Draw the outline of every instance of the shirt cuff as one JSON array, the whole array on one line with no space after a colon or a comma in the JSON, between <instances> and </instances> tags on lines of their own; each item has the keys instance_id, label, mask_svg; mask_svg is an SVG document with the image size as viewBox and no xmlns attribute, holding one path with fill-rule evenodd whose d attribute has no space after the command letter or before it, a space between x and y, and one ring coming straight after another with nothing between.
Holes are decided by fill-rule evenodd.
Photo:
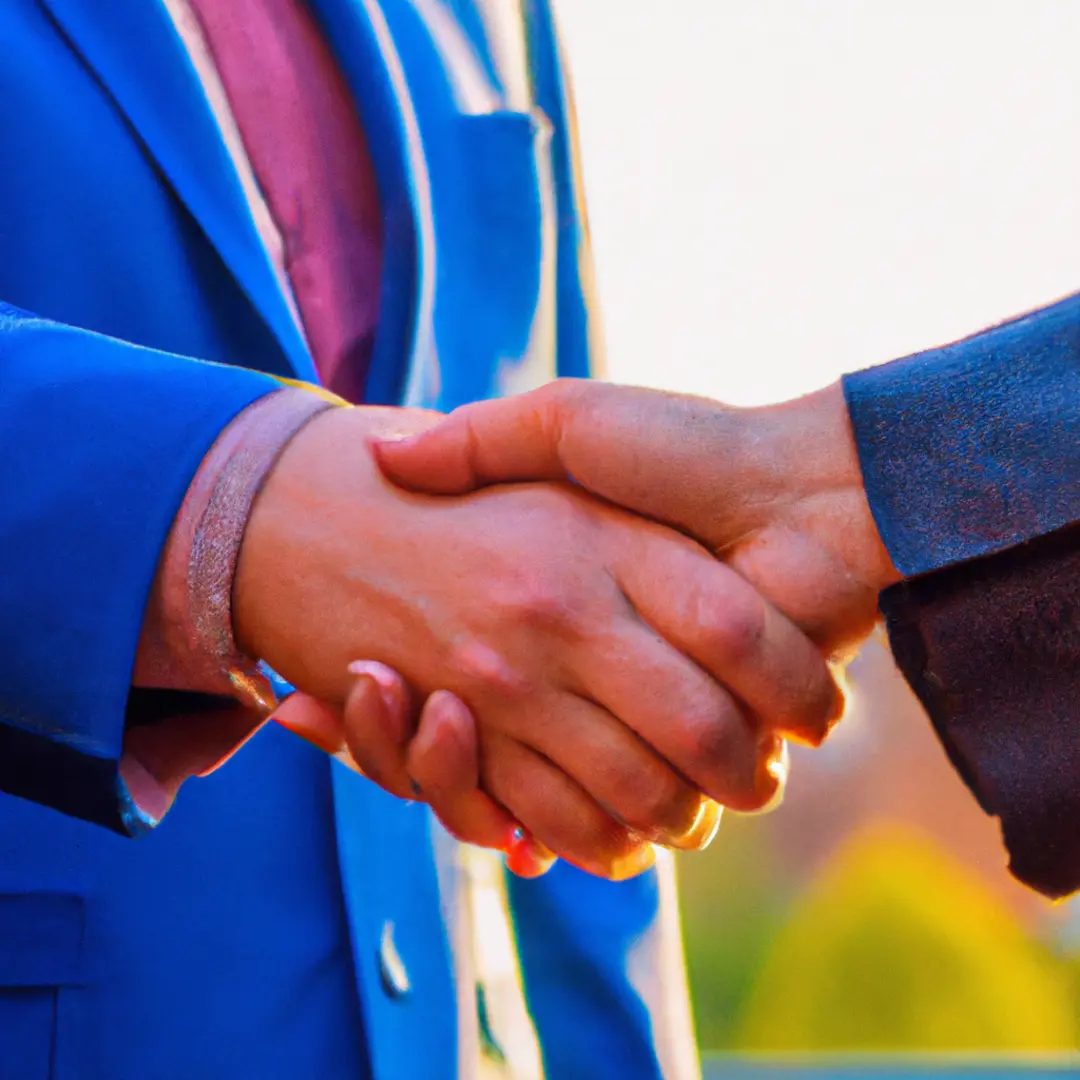
<instances>
[{"instance_id":1,"label":"shirt cuff","mask_svg":"<svg viewBox=\"0 0 1080 1080\"><path fill-rule=\"evenodd\" d=\"M271 683L254 658L241 654L234 639L232 621L232 586L238 555L251 508L266 478L288 443L310 420L339 402L330 396L290 386L259 399L229 423L207 454L188 490L166 542L149 599L136 656L120 772L134 805L129 810L155 824L170 806L182 782L190 776L207 774L235 752L264 722L278 702ZM146 689L167 692L148 696ZM155 701L153 717L147 702Z\"/></svg>"},{"instance_id":2,"label":"shirt cuff","mask_svg":"<svg viewBox=\"0 0 1080 1080\"><path fill-rule=\"evenodd\" d=\"M998 552L1080 521L1080 302L1080 294L956 343L844 377L844 387L869 502L884 544L897 568L906 578Z\"/></svg>"}]
</instances>

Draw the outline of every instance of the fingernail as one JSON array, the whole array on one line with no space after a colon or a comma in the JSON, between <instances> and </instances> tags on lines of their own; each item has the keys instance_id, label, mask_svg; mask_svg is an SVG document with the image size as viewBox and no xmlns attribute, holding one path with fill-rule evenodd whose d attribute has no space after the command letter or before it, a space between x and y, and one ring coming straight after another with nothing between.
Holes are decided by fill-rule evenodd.
<instances>
[{"instance_id":1,"label":"fingernail","mask_svg":"<svg viewBox=\"0 0 1080 1080\"><path fill-rule=\"evenodd\" d=\"M778 739L777 744L763 760L759 768L758 781L758 789L773 789L767 802L754 813L765 814L777 809L783 802L790 769L790 751L786 740Z\"/></svg>"},{"instance_id":2,"label":"fingernail","mask_svg":"<svg viewBox=\"0 0 1080 1080\"><path fill-rule=\"evenodd\" d=\"M651 844L644 844L628 854L613 861L608 870L608 876L611 880L620 881L632 878L648 870L656 863L656 848Z\"/></svg>"},{"instance_id":3,"label":"fingernail","mask_svg":"<svg viewBox=\"0 0 1080 1080\"><path fill-rule=\"evenodd\" d=\"M378 662L358 660L350 663L347 670L353 675L367 675L374 679L379 686L384 689L392 689L397 685L398 679L395 673L385 665Z\"/></svg>"},{"instance_id":4,"label":"fingernail","mask_svg":"<svg viewBox=\"0 0 1080 1080\"><path fill-rule=\"evenodd\" d=\"M507 869L516 876L526 879L532 879L542 876L552 867L557 859L553 856L546 858L542 857L531 846L525 846L518 850L506 853L505 860Z\"/></svg>"},{"instance_id":5,"label":"fingernail","mask_svg":"<svg viewBox=\"0 0 1080 1080\"><path fill-rule=\"evenodd\" d=\"M558 859L547 847L537 840L526 830L519 825L511 828L505 844L505 856L507 869L518 877L533 878L541 876L553 866Z\"/></svg>"},{"instance_id":6,"label":"fingernail","mask_svg":"<svg viewBox=\"0 0 1080 1080\"><path fill-rule=\"evenodd\" d=\"M723 809L718 803L710 799L704 799L700 807L698 815L691 829L684 835L668 841L665 845L679 850L700 852L706 850L714 840L720 825Z\"/></svg>"},{"instance_id":7,"label":"fingernail","mask_svg":"<svg viewBox=\"0 0 1080 1080\"><path fill-rule=\"evenodd\" d=\"M416 780L409 776L409 782L412 793L418 797L423 796L423 790L420 784Z\"/></svg>"},{"instance_id":8,"label":"fingernail","mask_svg":"<svg viewBox=\"0 0 1080 1080\"><path fill-rule=\"evenodd\" d=\"M723 814L723 808L717 803L710 800L706 804L694 838L696 842L696 851L704 851L710 847L718 832Z\"/></svg>"},{"instance_id":9,"label":"fingernail","mask_svg":"<svg viewBox=\"0 0 1080 1080\"><path fill-rule=\"evenodd\" d=\"M840 667L835 665L832 669L834 678L833 685L833 698L832 711L827 728L827 732L831 732L844 717L849 705L853 690L846 666Z\"/></svg>"},{"instance_id":10,"label":"fingernail","mask_svg":"<svg viewBox=\"0 0 1080 1080\"><path fill-rule=\"evenodd\" d=\"M398 695L400 684L399 676L391 669L381 663L361 660L350 662L347 668L349 673L356 676L365 676L371 678L379 689L387 709L393 712L399 705Z\"/></svg>"}]
</instances>

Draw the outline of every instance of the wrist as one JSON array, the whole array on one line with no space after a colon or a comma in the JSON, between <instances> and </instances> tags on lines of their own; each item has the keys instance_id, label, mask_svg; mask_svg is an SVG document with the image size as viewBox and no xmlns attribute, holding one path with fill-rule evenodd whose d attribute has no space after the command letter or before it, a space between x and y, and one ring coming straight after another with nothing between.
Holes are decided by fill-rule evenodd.
<instances>
[{"instance_id":1,"label":"wrist","mask_svg":"<svg viewBox=\"0 0 1080 1080\"><path fill-rule=\"evenodd\" d=\"M266 487L292 446L301 439L309 428L316 426L326 413L336 412L345 406L306 391L288 389L279 393L280 398L288 396L294 408L279 410L279 415L257 433L257 455L247 454L254 461L245 469L243 461L235 463L240 472L232 483L243 509L242 523L238 527L231 565L230 612L230 628L237 650L246 656L261 660L265 658L260 627L265 620L260 608L260 599L267 570L276 562L272 549L266 559L256 559L259 569L254 572L243 573L245 554L261 547L262 539L259 530L253 527L253 519Z\"/></svg>"},{"instance_id":2,"label":"wrist","mask_svg":"<svg viewBox=\"0 0 1080 1080\"><path fill-rule=\"evenodd\" d=\"M840 381L793 401L766 407L765 411L785 449L781 456L785 500L798 507L805 526L821 533L839 558L868 587L878 593L901 579L881 536L868 499L852 425Z\"/></svg>"},{"instance_id":3,"label":"wrist","mask_svg":"<svg viewBox=\"0 0 1080 1080\"><path fill-rule=\"evenodd\" d=\"M411 409L360 406L328 409L298 431L278 455L252 505L239 551L233 583L233 626L237 642L244 651L264 661L298 687L326 700L337 699L347 686L346 665L378 642L351 641L350 645L360 652L334 656L331 644L339 637L320 613L336 611L343 620L349 608L364 605L360 580L362 567L379 560L388 545L400 543L402 525L394 514L400 500L396 491L379 473L370 448L371 439L416 431L435 422L436 414Z\"/></svg>"},{"instance_id":4,"label":"wrist","mask_svg":"<svg viewBox=\"0 0 1080 1080\"><path fill-rule=\"evenodd\" d=\"M203 460L190 485L164 545L146 609L132 679L133 686L239 696L244 703L262 705L266 690L256 671L255 661L238 646L233 631L230 592L243 529L258 487L282 447L309 418L328 406L316 397L288 389L270 393L246 408L223 430Z\"/></svg>"}]
</instances>

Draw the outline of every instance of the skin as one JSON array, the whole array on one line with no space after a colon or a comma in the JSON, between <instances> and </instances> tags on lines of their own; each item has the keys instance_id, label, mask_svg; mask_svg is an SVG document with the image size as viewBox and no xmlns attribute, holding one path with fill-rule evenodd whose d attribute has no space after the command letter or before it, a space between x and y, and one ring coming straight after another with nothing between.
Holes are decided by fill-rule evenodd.
<instances>
[{"instance_id":1,"label":"skin","mask_svg":"<svg viewBox=\"0 0 1080 1080\"><path fill-rule=\"evenodd\" d=\"M805 632L831 661L842 664L871 632L876 622L878 592L900 579L878 535L866 497L840 384L795 401L760 409L735 409L707 399L568 379L519 397L467 406L416 436L378 442L373 449L385 475L404 489L457 496L495 484L527 480L568 482L611 503L680 530L730 566ZM477 776L470 716L463 703L444 693L426 703L406 758L408 769L427 778L424 789L437 813L475 841L484 834L470 785ZM385 738L384 757L399 752L393 740L412 737L403 719L395 726L361 725L367 745L355 747L361 757L372 754L371 745ZM716 819L696 839L715 830Z\"/></svg>"},{"instance_id":2,"label":"skin","mask_svg":"<svg viewBox=\"0 0 1080 1080\"><path fill-rule=\"evenodd\" d=\"M427 699L414 723L411 696L402 677L386 666L365 660L349 666L357 676L342 710L300 692L283 701L274 720L367 777L381 776L384 786L399 791L407 785L414 797L431 803L449 832L465 842L505 852L509 869L522 877L538 877L556 862L556 855L527 832L515 819L480 787L479 762L475 721L467 707L454 695L440 690ZM625 877L652 864L651 846L643 846L638 862L634 866L610 868ZM703 827L714 828L720 818L715 804L706 800Z\"/></svg>"},{"instance_id":3,"label":"skin","mask_svg":"<svg viewBox=\"0 0 1080 1080\"><path fill-rule=\"evenodd\" d=\"M520 397L465 406L440 424L411 438L381 441L374 450L385 475L408 490L457 495L497 483L526 480L563 480L637 514L679 529L732 566L833 656L845 656L868 636L877 621L877 593L900 578L880 539L865 494L856 449L840 384L782 405L740 410L708 399L567 379Z\"/></svg>"},{"instance_id":4,"label":"skin","mask_svg":"<svg viewBox=\"0 0 1080 1080\"><path fill-rule=\"evenodd\" d=\"M778 789L783 736L819 742L843 706L830 670L809 638L735 573L688 536L605 504L566 482L505 486L448 498L410 493L386 481L373 459L373 441L431 427L430 413L342 407L316 417L286 448L252 509L234 580L234 620L238 642L324 708L321 721L281 720L334 754L348 751L370 777L401 797L416 797L410 773L422 775L452 831L490 841L518 821L545 847L604 877L626 877L652 862L650 843L696 843L717 802L750 811L769 803ZM413 740L406 718L416 713L407 695L432 702ZM448 778L442 760L464 762L460 776ZM358 656L378 667L349 670ZM402 676L398 685L377 674L386 669Z\"/></svg>"}]
</instances>

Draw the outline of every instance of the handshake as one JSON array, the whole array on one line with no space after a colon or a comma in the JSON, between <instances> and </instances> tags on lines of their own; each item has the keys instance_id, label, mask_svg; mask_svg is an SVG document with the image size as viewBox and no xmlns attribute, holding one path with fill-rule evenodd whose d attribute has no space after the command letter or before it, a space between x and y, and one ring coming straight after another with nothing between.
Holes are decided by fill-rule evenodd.
<instances>
[{"instance_id":1,"label":"handshake","mask_svg":"<svg viewBox=\"0 0 1080 1080\"><path fill-rule=\"evenodd\" d=\"M539 874L558 856L605 878L629 877L651 865L655 846L701 849L715 832L722 806L754 812L776 801L786 778L786 739L817 746L843 711L835 669L876 625L878 593L899 579L871 517L840 385L780 406L738 410L702 399L590 382L561 381L520 397L467 406L448 416L400 409L340 408L319 415L289 444L254 506L237 566L233 608L237 640L299 689L274 714L280 724L345 760L395 796L426 801L450 832L469 842L510 851L513 870Z\"/></svg>"}]
</instances>

